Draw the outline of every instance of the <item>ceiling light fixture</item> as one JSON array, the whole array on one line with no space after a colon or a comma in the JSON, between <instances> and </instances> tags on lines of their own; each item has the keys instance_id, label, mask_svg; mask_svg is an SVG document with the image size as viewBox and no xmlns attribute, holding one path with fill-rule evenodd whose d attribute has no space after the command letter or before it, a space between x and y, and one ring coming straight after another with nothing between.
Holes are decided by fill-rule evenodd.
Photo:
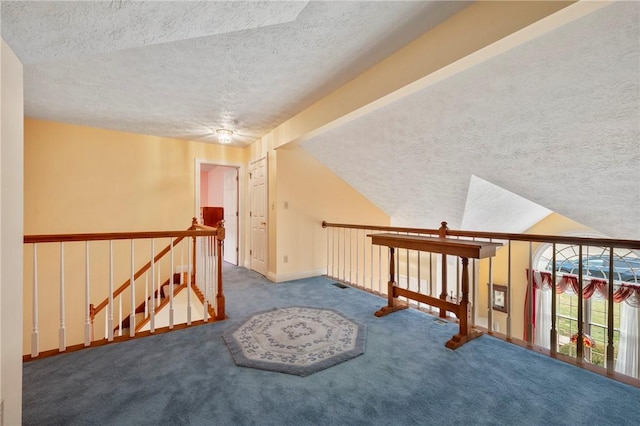
<instances>
[{"instance_id":1,"label":"ceiling light fixture","mask_svg":"<svg viewBox=\"0 0 640 426\"><path fill-rule=\"evenodd\" d=\"M218 129L216 130L218 137L218 141L223 144L227 144L231 143L232 139L233 131L226 129Z\"/></svg>"}]
</instances>

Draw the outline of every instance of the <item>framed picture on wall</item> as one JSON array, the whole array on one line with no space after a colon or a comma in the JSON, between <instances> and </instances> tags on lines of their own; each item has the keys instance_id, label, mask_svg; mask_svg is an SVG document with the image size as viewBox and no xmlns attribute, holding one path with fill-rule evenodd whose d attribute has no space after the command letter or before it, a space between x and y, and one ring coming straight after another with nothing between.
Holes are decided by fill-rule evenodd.
<instances>
[{"instance_id":1,"label":"framed picture on wall","mask_svg":"<svg viewBox=\"0 0 640 426\"><path fill-rule=\"evenodd\" d=\"M507 303L508 299L508 287L501 285L497 285L493 284L493 309L502 312L507 313L508 311Z\"/></svg>"}]
</instances>

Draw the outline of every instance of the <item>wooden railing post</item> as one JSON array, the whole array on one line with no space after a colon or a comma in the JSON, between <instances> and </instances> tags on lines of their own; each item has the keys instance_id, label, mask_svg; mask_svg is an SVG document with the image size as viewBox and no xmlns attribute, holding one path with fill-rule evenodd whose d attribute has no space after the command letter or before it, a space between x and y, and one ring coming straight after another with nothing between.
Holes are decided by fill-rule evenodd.
<instances>
[{"instance_id":1,"label":"wooden railing post","mask_svg":"<svg viewBox=\"0 0 640 426\"><path fill-rule=\"evenodd\" d=\"M216 306L216 319L221 320L225 319L225 300L223 290L222 257L222 247L225 236L225 229L222 221L217 224L216 238L217 244L217 283Z\"/></svg>"},{"instance_id":2,"label":"wooden railing post","mask_svg":"<svg viewBox=\"0 0 640 426\"><path fill-rule=\"evenodd\" d=\"M442 261L441 288L441 292L439 296L440 300L447 301L447 279L448 281L447 273L447 256L443 253L441 257ZM441 226L438 230L438 234L439 238L446 238L447 230L448 230L446 221L441 222ZM439 312L439 318L446 318L446 310L440 307Z\"/></svg>"},{"instance_id":3,"label":"wooden railing post","mask_svg":"<svg viewBox=\"0 0 640 426\"><path fill-rule=\"evenodd\" d=\"M196 270L197 257L196 254L196 238L194 235L192 238L192 250L193 254L192 263L192 269L191 273L193 278L192 280L195 284ZM198 224L197 219L198 218L193 217L192 220L192 225L190 229L196 229L196 225Z\"/></svg>"},{"instance_id":4,"label":"wooden railing post","mask_svg":"<svg viewBox=\"0 0 640 426\"><path fill-rule=\"evenodd\" d=\"M460 333L464 336L468 336L472 331L470 326L471 322L469 304L469 278L468 267L469 261L467 257L460 257L462 265L461 288L462 286L462 298L460 302L459 318L460 324Z\"/></svg>"},{"instance_id":5,"label":"wooden railing post","mask_svg":"<svg viewBox=\"0 0 640 426\"><path fill-rule=\"evenodd\" d=\"M394 247L389 247L390 257L389 271L388 292L388 306L393 309L394 303L395 298L393 289L395 284L395 262L394 257L395 251Z\"/></svg>"}]
</instances>

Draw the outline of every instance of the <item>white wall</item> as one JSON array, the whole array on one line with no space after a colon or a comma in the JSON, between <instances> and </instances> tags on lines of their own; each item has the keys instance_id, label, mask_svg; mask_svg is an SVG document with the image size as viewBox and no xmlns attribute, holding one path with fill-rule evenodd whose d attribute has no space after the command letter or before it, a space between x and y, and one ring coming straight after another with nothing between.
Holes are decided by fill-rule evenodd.
<instances>
[{"instance_id":1,"label":"white wall","mask_svg":"<svg viewBox=\"0 0 640 426\"><path fill-rule=\"evenodd\" d=\"M7 425L19 425L21 421L22 395L22 274L23 201L23 77L22 64L3 40L1 46L1 87L0 91L1 105L0 183L1 187L0 198L0 396L4 402L4 415L0 422Z\"/></svg>"},{"instance_id":2,"label":"white wall","mask_svg":"<svg viewBox=\"0 0 640 426\"><path fill-rule=\"evenodd\" d=\"M208 172L208 202L207 206L218 207L224 207L224 172L229 168L219 166L214 168Z\"/></svg>"}]
</instances>

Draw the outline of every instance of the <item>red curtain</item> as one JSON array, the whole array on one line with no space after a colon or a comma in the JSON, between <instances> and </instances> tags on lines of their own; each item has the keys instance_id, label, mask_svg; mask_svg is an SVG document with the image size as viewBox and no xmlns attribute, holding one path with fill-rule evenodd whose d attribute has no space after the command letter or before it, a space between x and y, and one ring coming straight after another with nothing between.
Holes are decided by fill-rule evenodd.
<instances>
[{"instance_id":1,"label":"red curtain","mask_svg":"<svg viewBox=\"0 0 640 426\"><path fill-rule=\"evenodd\" d=\"M531 279L534 289L539 289L546 290L555 287L556 294L561 294L566 292L570 287L574 294L579 294L578 276L570 274L564 274L560 277L556 275L556 283L554 287L553 283L553 277L551 272L533 270ZM600 279L591 278L583 279L582 299L590 299L596 293L605 300L608 299L608 281ZM614 285L613 302L620 303L634 296L640 300L640 285L631 283L622 282L618 282ZM535 335L536 319L536 292L532 291L533 297L530 302L528 285L525 297L524 318L528 318L529 304L531 301L533 307L531 321L533 325L533 335ZM528 328L525 323L524 332L524 340L527 341L528 335ZM527 267L526 271L527 283L529 282L529 270Z\"/></svg>"}]
</instances>

